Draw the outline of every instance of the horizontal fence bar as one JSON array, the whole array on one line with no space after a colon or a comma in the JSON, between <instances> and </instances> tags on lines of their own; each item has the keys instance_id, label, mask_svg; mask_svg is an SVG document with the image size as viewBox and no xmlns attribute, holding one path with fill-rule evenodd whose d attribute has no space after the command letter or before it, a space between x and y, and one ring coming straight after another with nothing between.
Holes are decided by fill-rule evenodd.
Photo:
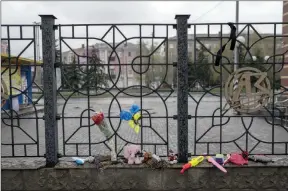
<instances>
[{"instance_id":1,"label":"horizontal fence bar","mask_svg":"<svg viewBox=\"0 0 288 191\"><path fill-rule=\"evenodd\" d=\"M222 115L224 116L216 116L218 115L213 116L209 115L210 116L200 115L195 116L193 115L189 115L189 118L226 118L249 118L254 117L261 118L266 117L264 118L273 117L272 115L250 115L242 116L240 115L228 116ZM87 119L92 117L92 114L91 117L87 117L83 116L84 117L74 116L60 116L61 119L83 119L87 118ZM5 117L0 118L3 119L43 119L43 117L17 117L13 118ZM142 116L142 118L148 118L146 119L153 118L157 118L161 119L162 118L172 119L175 117L173 116L156 116L154 115L155 116L150 116L148 117ZM104 116L107 118L115 119L119 118L119 116ZM278 117L285 118L287 117L288 119L288 115L278 115L280 116L275 116ZM152 115L154 114L150 114Z\"/></svg>"},{"instance_id":2,"label":"horizontal fence bar","mask_svg":"<svg viewBox=\"0 0 288 191\"><path fill-rule=\"evenodd\" d=\"M55 24L55 26L67 27L72 26L76 27L79 26L112 26L110 25L121 26L125 25L129 26L133 25L135 26L144 25L142 26L149 25L170 26L174 26L176 24L174 23L102 23L100 24ZM261 25L261 24L265 25L284 24L288 24L288 22L245 22L234 23L233 21L233 24L238 25ZM2 27L21 27L19 26L26 27L39 27L42 25L23 24L1 24ZM227 23L228 22L224 23L222 22L220 23L217 22L213 23L189 23L188 21L188 25L226 25Z\"/></svg>"}]
</instances>

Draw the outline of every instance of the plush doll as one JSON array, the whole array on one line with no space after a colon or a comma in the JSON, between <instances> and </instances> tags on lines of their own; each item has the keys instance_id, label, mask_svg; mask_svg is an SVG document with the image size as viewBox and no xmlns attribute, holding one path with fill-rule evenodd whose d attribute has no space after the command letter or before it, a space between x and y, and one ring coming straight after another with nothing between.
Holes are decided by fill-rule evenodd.
<instances>
[{"instance_id":1,"label":"plush doll","mask_svg":"<svg viewBox=\"0 0 288 191\"><path fill-rule=\"evenodd\" d=\"M177 154L174 153L173 150L170 149L169 152L168 159L170 164L176 164L177 162Z\"/></svg>"},{"instance_id":2,"label":"plush doll","mask_svg":"<svg viewBox=\"0 0 288 191\"><path fill-rule=\"evenodd\" d=\"M143 155L144 159L143 159L142 163L146 164L148 167L156 169L166 168L168 166L168 162L164 160L163 160L158 156L154 154L153 154L150 152L143 151Z\"/></svg>"},{"instance_id":3,"label":"plush doll","mask_svg":"<svg viewBox=\"0 0 288 191\"><path fill-rule=\"evenodd\" d=\"M147 163L152 157L152 153L144 151L143 152L143 157L144 157L142 161L142 163Z\"/></svg>"},{"instance_id":4,"label":"plush doll","mask_svg":"<svg viewBox=\"0 0 288 191\"><path fill-rule=\"evenodd\" d=\"M141 164L141 160L139 158L139 154L141 150L139 149L141 149L139 145L134 145L130 144L132 145L128 145L124 147L124 156L126 160L127 158L128 164Z\"/></svg>"}]
</instances>

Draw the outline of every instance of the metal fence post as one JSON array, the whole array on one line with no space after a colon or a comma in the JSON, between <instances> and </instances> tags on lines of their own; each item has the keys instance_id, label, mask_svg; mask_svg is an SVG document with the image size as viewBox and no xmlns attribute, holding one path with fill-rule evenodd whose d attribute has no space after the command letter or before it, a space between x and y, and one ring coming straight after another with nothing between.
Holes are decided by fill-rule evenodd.
<instances>
[{"instance_id":1,"label":"metal fence post","mask_svg":"<svg viewBox=\"0 0 288 191\"><path fill-rule=\"evenodd\" d=\"M177 21L177 52L178 56L177 69L177 107L178 137L178 162L184 163L188 161L188 40L187 34L188 24L188 20L191 15L176 15L175 18Z\"/></svg>"},{"instance_id":2,"label":"metal fence post","mask_svg":"<svg viewBox=\"0 0 288 191\"><path fill-rule=\"evenodd\" d=\"M52 167L56 165L58 161L58 155L57 157L58 149L58 127L56 118L57 114L57 100L56 83L55 66L54 68L55 60L55 19L57 18L52 15L39 15L41 18L42 42L43 70L44 100L44 109L45 131L46 155L46 167Z\"/></svg>"}]
</instances>

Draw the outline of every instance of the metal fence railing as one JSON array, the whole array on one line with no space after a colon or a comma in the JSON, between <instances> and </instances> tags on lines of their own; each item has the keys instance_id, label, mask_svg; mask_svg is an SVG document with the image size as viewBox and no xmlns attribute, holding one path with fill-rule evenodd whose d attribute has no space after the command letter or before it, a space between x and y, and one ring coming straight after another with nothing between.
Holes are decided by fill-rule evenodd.
<instances>
[{"instance_id":1,"label":"metal fence railing","mask_svg":"<svg viewBox=\"0 0 288 191\"><path fill-rule=\"evenodd\" d=\"M246 151L259 154L287 155L287 115L284 102L288 85L285 61L287 36L279 32L286 23L238 23L230 25L226 23L188 23L189 15L176 15L177 24L75 24L55 25L55 16L41 15L41 31L38 25L2 25L2 46L7 52L1 55L2 107L2 157L46 157L47 165L52 166L56 164L60 155L65 157L76 156L87 156L109 152L108 140L113 140L117 155L121 157L123 148L127 144L141 144L141 149L148 150L162 157L166 157L171 149L177 151L180 163L186 161L189 155L228 153L234 151ZM132 104L137 104L140 108L141 118L139 122L141 128L138 134L126 121L119 120L120 111L129 110ZM102 111L112 134L109 138L103 136L91 118L96 111ZM220 48L230 39L225 51ZM234 42L237 52L229 50ZM39 61L39 49L42 49L42 61ZM237 27L239 32L233 34L233 27Z\"/></svg>"}]
</instances>

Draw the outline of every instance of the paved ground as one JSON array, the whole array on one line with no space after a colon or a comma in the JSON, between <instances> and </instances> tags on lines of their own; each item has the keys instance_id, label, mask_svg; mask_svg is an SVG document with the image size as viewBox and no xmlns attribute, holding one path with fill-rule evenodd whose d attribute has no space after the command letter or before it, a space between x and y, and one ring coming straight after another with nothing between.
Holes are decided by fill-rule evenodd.
<instances>
[{"instance_id":1,"label":"paved ground","mask_svg":"<svg viewBox=\"0 0 288 191\"><path fill-rule=\"evenodd\" d=\"M248 148L249 150L258 144L253 153L271 153L271 144L258 143L257 139L266 142L271 142L272 138L272 126L266 122L265 117L244 117L242 118L235 116L230 110L226 115L231 117L222 118L222 129L220 129L219 109L220 105L220 98L209 95L203 97L198 105L189 97L189 114L195 117L189 120L189 151L193 154L200 154L207 151L207 144L196 144L196 153L194 153L195 131L196 129L196 139L201 138L199 142L219 142L220 138L220 131L222 130L222 141L227 142L222 145L223 153L238 151L236 144L245 150L246 137L249 143ZM145 145L144 149L154 152L154 147L150 143L164 144L156 147L157 154L162 155L166 155L167 149L166 143L168 139L169 148L177 149L177 122L171 118L167 119L162 117L171 117L177 113L177 106L176 97L171 97L164 103L162 99L148 96L143 98L142 108L147 110L153 118L149 119L143 119L143 123L142 134L136 135L124 120L119 127L119 118L115 118L111 119L111 123L114 129L118 129L118 134L117 141L118 149L122 148L126 141L134 143L141 143L141 137ZM89 155L89 143L89 136L88 132L90 128L90 134L91 150L92 154L105 153L109 151L104 144L95 144L106 139L95 125L88 128L88 118L80 118L80 116L87 117L88 113L87 109L88 105L87 99L83 98L70 98L66 105L63 99L58 100L59 105L58 110L61 114L63 118L58 122L59 132L59 152L63 154L63 127L64 129L64 139L68 143L81 143L78 148L79 150L78 155ZM14 119L13 124L19 126L13 128L14 139L15 143L33 143L32 138L37 140L37 128L39 136L39 154L45 154L44 129L44 121L41 119L20 119L19 123ZM102 109L106 115L111 105L110 116L118 117L120 109L116 101L111 102L112 98L101 98L91 97L90 104L90 109L98 110ZM11 143L11 121L6 119L2 119L2 143ZM275 125L274 130L274 142L288 141L288 135L287 130L283 127ZM132 103L140 104L140 98L130 97L119 97L118 101L123 109L129 109ZM65 155L76 155L76 145L65 145ZM220 144L216 143L209 143L209 149L210 153L219 153ZM280 154L285 152L285 144L275 144L274 150L275 154ZM2 156L8 156L12 155L11 146L2 145ZM37 152L37 144L27 146L27 155L35 155ZM15 145L15 155L24 155L24 149L23 145ZM192 94L193 98L197 101L201 98L201 94ZM35 113L23 117L29 118L35 117ZM43 113L38 111L38 117L42 117ZM68 141L68 139L79 127L79 129ZM249 136L244 128L249 128ZM223 98L222 109L226 101ZM205 135L203 133L211 128ZM75 118L65 118L66 117L77 117Z\"/></svg>"}]
</instances>

